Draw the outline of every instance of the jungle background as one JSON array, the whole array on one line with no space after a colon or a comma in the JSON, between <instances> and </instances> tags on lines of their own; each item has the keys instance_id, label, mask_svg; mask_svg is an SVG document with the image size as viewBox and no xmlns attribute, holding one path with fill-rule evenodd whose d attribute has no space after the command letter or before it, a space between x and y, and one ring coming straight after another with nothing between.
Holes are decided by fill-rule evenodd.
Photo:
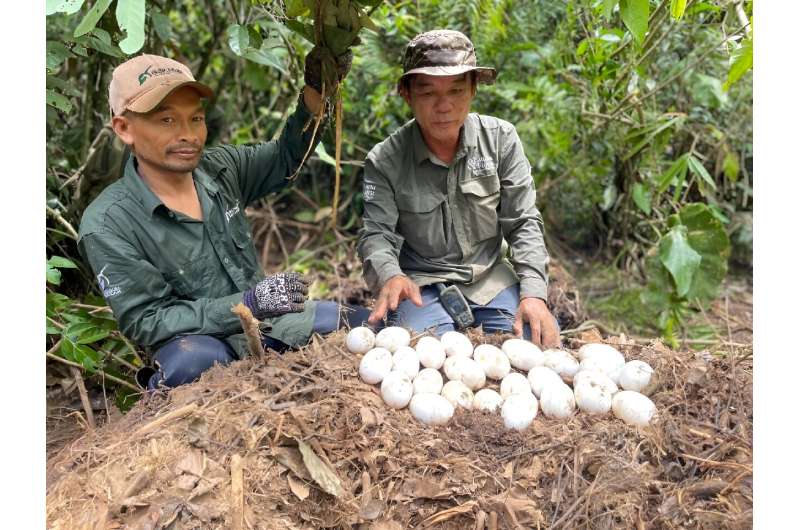
<instances>
[{"instance_id":1,"label":"jungle background","mask_svg":"<svg viewBox=\"0 0 800 530\"><path fill-rule=\"evenodd\" d=\"M335 141L332 123L292 186L247 208L258 252L267 271L293 269L313 276L312 297L370 303L354 250L362 209L361 170L366 152L411 117L395 90L404 45L417 33L439 27L458 29L474 40L479 64L497 67L497 84L480 87L472 110L506 119L516 126L530 161L552 262L551 273L559 286L564 333L593 327L642 339L660 336L672 347L702 348L752 342L752 2L672 0L535 0L389 1L377 3L370 15L377 31L363 30L352 69L343 86L342 171L337 216L333 219ZM293 107L302 84L303 56L313 45L286 24L286 11L294 2L234 0L47 0L47 176L46 354L48 358L48 452L82 428L69 411L103 409L105 418L130 407L139 394L131 376L144 359L141 351L119 334L90 270L77 251L76 232L84 208L100 190L119 176L125 153L108 129L107 87L113 68L127 57L143 52L167 55L188 64L199 81L209 84L217 93L208 110L209 144L254 142L276 138Z\"/></svg>"}]
</instances>

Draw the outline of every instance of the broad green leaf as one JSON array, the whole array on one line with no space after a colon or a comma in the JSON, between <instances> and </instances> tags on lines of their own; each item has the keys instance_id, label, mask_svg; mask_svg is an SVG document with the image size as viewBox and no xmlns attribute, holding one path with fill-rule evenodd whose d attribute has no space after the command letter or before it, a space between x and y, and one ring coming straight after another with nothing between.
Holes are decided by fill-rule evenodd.
<instances>
[{"instance_id":1,"label":"broad green leaf","mask_svg":"<svg viewBox=\"0 0 800 530\"><path fill-rule=\"evenodd\" d=\"M315 149L315 153L320 159L322 161L332 166L335 166L335 159L327 153L324 143L320 142Z\"/></svg>"},{"instance_id":2,"label":"broad green leaf","mask_svg":"<svg viewBox=\"0 0 800 530\"><path fill-rule=\"evenodd\" d=\"M229 26L227 30L228 34L228 43L231 50L238 56L242 56L244 52L249 46L249 34L246 28L238 24L234 24Z\"/></svg>"},{"instance_id":3,"label":"broad green leaf","mask_svg":"<svg viewBox=\"0 0 800 530\"><path fill-rule=\"evenodd\" d=\"M661 133L672 126L677 122L681 121L681 117L675 117L662 121L660 120L644 129L636 132L635 134L629 134L627 138L632 138L649 130L651 131L621 158L624 161L629 159L640 151Z\"/></svg>"},{"instance_id":4,"label":"broad green leaf","mask_svg":"<svg viewBox=\"0 0 800 530\"><path fill-rule=\"evenodd\" d=\"M49 71L55 71L68 57L75 57L71 50L62 43L58 41L47 41L46 48L46 66Z\"/></svg>"},{"instance_id":5,"label":"broad green leaf","mask_svg":"<svg viewBox=\"0 0 800 530\"><path fill-rule=\"evenodd\" d=\"M731 251L730 240L723 225L715 216L712 210L705 203L692 203L682 208L678 215L681 224L687 227L689 244L702 256L702 261L686 298L690 300L699 299L705 301L713 300L718 294L719 288L727 272L729 255Z\"/></svg>"},{"instance_id":6,"label":"broad green leaf","mask_svg":"<svg viewBox=\"0 0 800 530\"><path fill-rule=\"evenodd\" d=\"M634 184L632 191L632 197L634 202L645 214L650 215L651 211L651 195L649 189L646 189L642 183L638 182Z\"/></svg>"},{"instance_id":7,"label":"broad green leaf","mask_svg":"<svg viewBox=\"0 0 800 530\"><path fill-rule=\"evenodd\" d=\"M100 28L96 28L89 33L89 34L76 38L76 42L82 45L113 57L120 58L124 58L125 54L117 47L111 43L110 35L105 31Z\"/></svg>"},{"instance_id":8,"label":"broad green leaf","mask_svg":"<svg viewBox=\"0 0 800 530\"><path fill-rule=\"evenodd\" d=\"M603 16L607 19L605 20L610 20L614 8L620 0L603 0L603 10L602 8Z\"/></svg>"},{"instance_id":9,"label":"broad green leaf","mask_svg":"<svg viewBox=\"0 0 800 530\"><path fill-rule=\"evenodd\" d=\"M753 41L752 36L744 41L741 47L736 53L728 73L727 79L723 86L723 90L727 91L733 83L737 81L748 71L753 68Z\"/></svg>"},{"instance_id":10,"label":"broad green leaf","mask_svg":"<svg viewBox=\"0 0 800 530\"><path fill-rule=\"evenodd\" d=\"M52 292L48 292L46 296L46 310L49 316L53 316L70 305L71 301L69 297L60 293Z\"/></svg>"},{"instance_id":11,"label":"broad green leaf","mask_svg":"<svg viewBox=\"0 0 800 530\"><path fill-rule=\"evenodd\" d=\"M172 29L171 22L168 16L158 11L152 11L151 14L153 26L159 38L164 42L169 41L172 37Z\"/></svg>"},{"instance_id":12,"label":"broad green leaf","mask_svg":"<svg viewBox=\"0 0 800 530\"><path fill-rule=\"evenodd\" d=\"M738 180L740 169L739 160L736 154L731 152L727 152L724 158L723 163L723 172L730 182L735 182Z\"/></svg>"},{"instance_id":13,"label":"broad green leaf","mask_svg":"<svg viewBox=\"0 0 800 530\"><path fill-rule=\"evenodd\" d=\"M50 283L56 285L60 285L61 279L61 272L57 269L53 267L49 264L46 264L46 279L47 283Z\"/></svg>"},{"instance_id":14,"label":"broad green leaf","mask_svg":"<svg viewBox=\"0 0 800 530\"><path fill-rule=\"evenodd\" d=\"M116 15L116 19L121 30L126 32L126 37L119 44L120 49L126 54L131 55L139 51L144 44L145 38L145 0L117 0Z\"/></svg>"},{"instance_id":15,"label":"broad green leaf","mask_svg":"<svg viewBox=\"0 0 800 530\"><path fill-rule=\"evenodd\" d=\"M287 17L294 18L305 14L311 12L302 0L285 0L285 13Z\"/></svg>"},{"instance_id":16,"label":"broad green leaf","mask_svg":"<svg viewBox=\"0 0 800 530\"><path fill-rule=\"evenodd\" d=\"M358 33L348 31L335 26L324 24L322 33L324 41L327 47L337 56L344 54L352 44Z\"/></svg>"},{"instance_id":17,"label":"broad green leaf","mask_svg":"<svg viewBox=\"0 0 800 530\"><path fill-rule=\"evenodd\" d=\"M641 44L643 41L648 28L649 8L649 0L620 0L619 3L621 17L625 25L634 37L637 42Z\"/></svg>"},{"instance_id":18,"label":"broad green leaf","mask_svg":"<svg viewBox=\"0 0 800 530\"><path fill-rule=\"evenodd\" d=\"M112 0L97 0L74 31L73 36L78 37L85 34L94 29L96 25L111 4Z\"/></svg>"},{"instance_id":19,"label":"broad green leaf","mask_svg":"<svg viewBox=\"0 0 800 530\"><path fill-rule=\"evenodd\" d=\"M296 20L286 20L285 24L289 29L303 37L312 44L315 44L315 38L314 29L312 25L308 24L304 24Z\"/></svg>"},{"instance_id":20,"label":"broad green leaf","mask_svg":"<svg viewBox=\"0 0 800 530\"><path fill-rule=\"evenodd\" d=\"M72 110L72 105L70 101L63 95L53 90L46 90L46 104L58 109L64 112L68 113Z\"/></svg>"},{"instance_id":21,"label":"broad green leaf","mask_svg":"<svg viewBox=\"0 0 800 530\"><path fill-rule=\"evenodd\" d=\"M46 334L50 335L51 334L60 334L61 330L47 319L45 320L46 324Z\"/></svg>"},{"instance_id":22,"label":"broad green leaf","mask_svg":"<svg viewBox=\"0 0 800 530\"><path fill-rule=\"evenodd\" d=\"M71 15L80 10L85 0L46 0L46 16L57 13L64 13Z\"/></svg>"},{"instance_id":23,"label":"broad green leaf","mask_svg":"<svg viewBox=\"0 0 800 530\"><path fill-rule=\"evenodd\" d=\"M682 17L684 13L686 8L687 0L671 0L670 11L671 15L673 19L678 20Z\"/></svg>"},{"instance_id":24,"label":"broad green leaf","mask_svg":"<svg viewBox=\"0 0 800 530\"><path fill-rule=\"evenodd\" d=\"M246 59L261 65L273 67L283 73L286 73L286 69L278 57L273 51L266 49L257 49L249 48L242 56Z\"/></svg>"},{"instance_id":25,"label":"broad green leaf","mask_svg":"<svg viewBox=\"0 0 800 530\"><path fill-rule=\"evenodd\" d=\"M93 323L89 322L79 322L68 325L62 334L75 344L90 344L108 337L110 333L109 331L98 327Z\"/></svg>"},{"instance_id":26,"label":"broad green leaf","mask_svg":"<svg viewBox=\"0 0 800 530\"><path fill-rule=\"evenodd\" d=\"M64 95L72 97L79 97L82 93L71 84L64 80L51 75L47 75L46 80L46 88L51 89L57 89Z\"/></svg>"},{"instance_id":27,"label":"broad green leaf","mask_svg":"<svg viewBox=\"0 0 800 530\"><path fill-rule=\"evenodd\" d=\"M685 178L688 167L687 158L689 154L684 154L675 161L662 176L657 179L657 190L658 194L663 193L671 185L675 184L676 180L682 183Z\"/></svg>"},{"instance_id":28,"label":"broad green leaf","mask_svg":"<svg viewBox=\"0 0 800 530\"><path fill-rule=\"evenodd\" d=\"M701 255L692 248L687 239L687 228L681 224L672 228L662 239L659 245L659 258L661 262L670 273L675 283L678 296L684 297L691 287L692 279L701 261Z\"/></svg>"},{"instance_id":29,"label":"broad green leaf","mask_svg":"<svg viewBox=\"0 0 800 530\"><path fill-rule=\"evenodd\" d=\"M695 156L689 155L687 160L688 164L688 168L692 171L692 173L701 178L713 189L716 190L716 184L711 176L706 169L702 164Z\"/></svg>"},{"instance_id":30,"label":"broad green leaf","mask_svg":"<svg viewBox=\"0 0 800 530\"><path fill-rule=\"evenodd\" d=\"M75 344L73 347L73 356L75 361L83 365L87 372L91 374L95 372L100 361L101 355L88 346L80 344Z\"/></svg>"},{"instance_id":31,"label":"broad green leaf","mask_svg":"<svg viewBox=\"0 0 800 530\"><path fill-rule=\"evenodd\" d=\"M47 263L52 266L58 268L77 268L77 265L72 261L64 257L60 256L52 256Z\"/></svg>"}]
</instances>

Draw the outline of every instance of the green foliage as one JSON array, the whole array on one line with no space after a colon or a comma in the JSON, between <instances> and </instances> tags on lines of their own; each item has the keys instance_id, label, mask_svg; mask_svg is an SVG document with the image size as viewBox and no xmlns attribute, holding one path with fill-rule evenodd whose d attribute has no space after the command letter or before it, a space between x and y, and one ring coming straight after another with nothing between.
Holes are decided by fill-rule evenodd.
<instances>
[{"instance_id":1,"label":"green foliage","mask_svg":"<svg viewBox=\"0 0 800 530\"><path fill-rule=\"evenodd\" d=\"M688 2L677 0L596 0L592 2L553 0L432 0L428 2L361 0L356 5L372 20L336 18L334 26L351 35L357 25L373 29L359 32L353 67L345 83L342 159L353 162L343 166L339 234L352 238L358 231L363 203L359 165L368 150L412 117L396 90L404 44L417 33L442 26L465 32L475 43L479 64L495 66L500 73L496 85L480 85L472 110L508 120L516 127L529 158L548 237L575 251L586 251L618 269L627 286L601 301L633 326L651 326L672 338L697 331L685 327L695 308L713 298L726 271L730 243L738 262L747 263L752 257L752 38L744 35L732 4L723 0ZM47 202L77 228L82 206L107 183L89 168L81 172L93 140L108 120L106 93L111 70L131 53L156 53L178 58L191 65L198 79L213 87L217 95L207 112L211 143L253 143L277 136L301 89L303 57L317 40L310 15L318 0L231 2L224 0L147 2L47 0ZM138 365L116 330L107 327L111 313L79 306L105 306L93 293L94 283L67 227L50 217L47 222L48 255L68 258L77 268L48 261L48 342L51 347L61 338L65 355L86 367L129 378L133 370L115 358ZM295 182L296 192L287 190L268 200L280 218L306 226L328 222L332 206L334 141L330 126ZM330 269L337 239L323 230L309 240L300 228L284 227L288 249L277 250L274 237L267 257L269 267L289 267L311 273ZM105 330L111 334L90 343L81 342ZM90 325L63 333L74 322ZM338 42L333 29L321 36Z\"/></svg>"}]
</instances>

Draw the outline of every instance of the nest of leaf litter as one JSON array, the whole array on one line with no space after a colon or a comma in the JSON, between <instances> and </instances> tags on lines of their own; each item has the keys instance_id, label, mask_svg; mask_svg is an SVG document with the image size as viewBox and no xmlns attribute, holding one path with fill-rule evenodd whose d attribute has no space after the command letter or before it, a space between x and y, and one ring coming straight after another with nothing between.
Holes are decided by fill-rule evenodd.
<instances>
[{"instance_id":1,"label":"nest of leaf litter","mask_svg":"<svg viewBox=\"0 0 800 530\"><path fill-rule=\"evenodd\" d=\"M48 462L47 517L50 529L101 528L263 529L360 528L389 529L416 528L741 528L752 527L752 352L731 352L728 356L672 352L657 341L645 346L630 344L623 337L610 339L627 357L647 360L661 377L651 396L659 409L660 421L644 430L628 426L612 416L594 417L579 413L568 421L537 417L531 429L522 433L505 431L499 416L459 410L447 426L427 427L415 421L407 410L387 409L376 390L358 380L358 358L344 349L342 332L280 357L274 354L209 370L197 383L147 397L121 419L75 441ZM485 342L500 342L500 337L486 337Z\"/></svg>"}]
</instances>

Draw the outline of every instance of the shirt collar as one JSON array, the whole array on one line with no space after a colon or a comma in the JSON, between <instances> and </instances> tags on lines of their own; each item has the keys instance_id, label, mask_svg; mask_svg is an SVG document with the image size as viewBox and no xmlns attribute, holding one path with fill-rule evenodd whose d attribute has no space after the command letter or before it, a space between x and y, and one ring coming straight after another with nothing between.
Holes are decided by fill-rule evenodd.
<instances>
[{"instance_id":1,"label":"shirt collar","mask_svg":"<svg viewBox=\"0 0 800 530\"><path fill-rule=\"evenodd\" d=\"M455 159L458 159L466 153L468 149L477 146L477 132L476 127L473 121L476 114L472 113L467 116L462 127L458 146ZM417 166L426 159L433 161L434 155L431 153L424 140L418 123L414 119L414 124L412 128L412 138L414 153L414 161Z\"/></svg>"},{"instance_id":2,"label":"shirt collar","mask_svg":"<svg viewBox=\"0 0 800 530\"><path fill-rule=\"evenodd\" d=\"M146 211L152 216L156 209L161 206L166 207L161 200L147 185L138 173L135 156L131 155L128 160L124 172L124 176L130 189L141 202ZM216 183L204 170L199 167L193 171L193 176L194 180L202 185L210 194L215 195L220 191Z\"/></svg>"}]
</instances>

